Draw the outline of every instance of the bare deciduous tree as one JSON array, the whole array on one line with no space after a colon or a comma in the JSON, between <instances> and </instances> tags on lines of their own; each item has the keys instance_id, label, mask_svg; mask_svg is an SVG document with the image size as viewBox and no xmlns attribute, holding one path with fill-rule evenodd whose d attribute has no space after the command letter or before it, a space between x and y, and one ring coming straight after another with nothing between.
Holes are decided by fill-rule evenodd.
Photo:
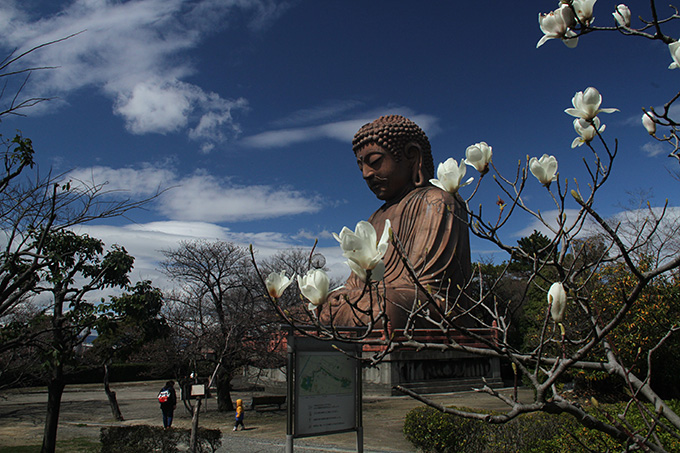
<instances>
[{"instance_id":1,"label":"bare deciduous tree","mask_svg":"<svg viewBox=\"0 0 680 453\"><path fill-rule=\"evenodd\" d=\"M178 288L166 296L169 312L167 317L179 336L185 340L187 352L195 357L201 357L211 362L213 367L218 365L215 383L217 388L218 410L223 411L234 410L230 395L231 380L242 366L260 364L275 355L276 327L279 321L273 316L255 283L255 278L252 266L247 258L247 250L227 241L198 241L182 242L177 249L163 251L166 260L162 264L163 271L178 284Z\"/></svg>"}]
</instances>

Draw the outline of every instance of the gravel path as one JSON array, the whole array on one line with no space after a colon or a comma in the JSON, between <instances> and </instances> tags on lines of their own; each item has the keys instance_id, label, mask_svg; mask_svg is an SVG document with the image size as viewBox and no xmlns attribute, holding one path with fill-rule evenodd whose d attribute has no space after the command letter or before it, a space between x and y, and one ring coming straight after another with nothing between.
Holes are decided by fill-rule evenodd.
<instances>
[{"instance_id":1,"label":"gravel path","mask_svg":"<svg viewBox=\"0 0 680 453\"><path fill-rule=\"evenodd\" d=\"M164 382L155 381L111 385L117 395L125 421L120 423L113 420L107 400L101 385L67 386L62 403L58 441L81 437L99 439L100 427L143 424L160 426L162 422L156 395ZM232 432L233 414L218 413L214 399L207 402L207 409L201 413L200 426L207 428L219 428L223 434L223 441L220 453L235 451L250 453L285 452L286 428L286 412L276 410L259 412L247 410L245 416L245 431ZM365 397L363 406L364 452L382 452L401 453L414 451L412 445L405 440L401 431L405 414L411 409L423 404L406 397ZM0 446L37 445L41 443L47 394L44 388L7 391L0 393ZM294 450L307 453L356 451L356 433L344 433L326 436L295 439ZM452 405L490 409L503 409L499 401L487 395L469 392L436 395L432 398L440 402ZM173 427L190 428L191 415L179 404ZM253 392L233 391L233 399L241 398L247 403L253 395ZM530 398L530 394L525 390L520 397Z\"/></svg>"}]
</instances>

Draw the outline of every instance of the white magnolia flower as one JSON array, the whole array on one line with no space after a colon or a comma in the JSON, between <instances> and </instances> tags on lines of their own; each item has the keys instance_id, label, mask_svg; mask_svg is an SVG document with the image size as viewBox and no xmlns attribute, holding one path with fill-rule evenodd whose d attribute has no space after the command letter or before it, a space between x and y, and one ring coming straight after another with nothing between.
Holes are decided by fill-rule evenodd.
<instances>
[{"instance_id":1,"label":"white magnolia flower","mask_svg":"<svg viewBox=\"0 0 680 453\"><path fill-rule=\"evenodd\" d=\"M642 123L645 128L650 135L655 135L656 131L656 123L655 121L656 117L653 113L649 112L645 112L642 116Z\"/></svg>"},{"instance_id":2,"label":"white magnolia flower","mask_svg":"<svg viewBox=\"0 0 680 453\"><path fill-rule=\"evenodd\" d=\"M603 124L600 128L600 121L598 117L593 118L592 123L581 118L576 118L573 122L574 128L579 137L575 138L571 146L573 148L580 146L593 140L596 135L596 129L600 134L604 131L606 126Z\"/></svg>"},{"instance_id":3,"label":"white magnolia flower","mask_svg":"<svg viewBox=\"0 0 680 453\"><path fill-rule=\"evenodd\" d=\"M615 10L612 14L619 26L629 28L631 24L631 13L629 8L624 4L617 5Z\"/></svg>"},{"instance_id":4,"label":"white magnolia flower","mask_svg":"<svg viewBox=\"0 0 680 453\"><path fill-rule=\"evenodd\" d=\"M594 20L593 13L593 7L596 1L597 0L573 0L572 4L578 18L582 24L586 25L590 25Z\"/></svg>"},{"instance_id":5,"label":"white magnolia flower","mask_svg":"<svg viewBox=\"0 0 680 453\"><path fill-rule=\"evenodd\" d=\"M430 179L430 183L443 190L453 194L457 192L459 188L470 184L474 179L473 177L469 178L466 182L462 183L461 182L466 173L465 160L462 158L459 166L453 158L449 158L444 162L439 164L437 170L437 179Z\"/></svg>"},{"instance_id":6,"label":"white magnolia flower","mask_svg":"<svg viewBox=\"0 0 680 453\"><path fill-rule=\"evenodd\" d=\"M672 57L673 61L668 68L673 69L680 67L680 42L676 41L669 44L668 47Z\"/></svg>"},{"instance_id":7,"label":"white magnolia flower","mask_svg":"<svg viewBox=\"0 0 680 453\"><path fill-rule=\"evenodd\" d=\"M578 40L575 33L570 28L575 25L575 17L570 7L563 4L559 9L546 14L539 14L539 25L544 35L537 44L537 48L541 46L550 39L560 39L570 48L576 47Z\"/></svg>"},{"instance_id":8,"label":"white magnolia flower","mask_svg":"<svg viewBox=\"0 0 680 453\"><path fill-rule=\"evenodd\" d=\"M485 142L481 142L470 146L466 150L466 155L465 164L472 166L483 174L488 172L488 166L492 159L492 147Z\"/></svg>"},{"instance_id":9,"label":"white magnolia flower","mask_svg":"<svg viewBox=\"0 0 680 453\"><path fill-rule=\"evenodd\" d=\"M306 273L306 275L302 277L297 275L298 285L303 296L309 300L308 309L313 310L326 302L329 291L329 277L322 269L312 269Z\"/></svg>"},{"instance_id":10,"label":"white magnolia flower","mask_svg":"<svg viewBox=\"0 0 680 453\"><path fill-rule=\"evenodd\" d=\"M280 273L273 272L266 278L265 283L268 293L271 297L276 299L280 298L283 293L288 287L292 283L293 279L289 279L286 275L285 271L278 272Z\"/></svg>"},{"instance_id":11,"label":"white magnolia flower","mask_svg":"<svg viewBox=\"0 0 680 453\"><path fill-rule=\"evenodd\" d=\"M589 87L583 92L577 92L572 99L573 108L564 109L566 113L572 116L586 120L592 120L600 113L612 113L620 110L613 108L600 108L602 97L598 90L593 87Z\"/></svg>"},{"instance_id":12,"label":"white magnolia flower","mask_svg":"<svg viewBox=\"0 0 680 453\"><path fill-rule=\"evenodd\" d=\"M559 323L562 322L566 308L567 299L567 295L562 283L557 282L552 284L548 292L547 298L550 307L551 315L555 323Z\"/></svg>"},{"instance_id":13,"label":"white magnolia flower","mask_svg":"<svg viewBox=\"0 0 680 453\"><path fill-rule=\"evenodd\" d=\"M556 158L551 155L543 154L541 158L532 157L530 160L529 165L531 173L544 185L549 186L549 184L557 179L557 170L558 164Z\"/></svg>"},{"instance_id":14,"label":"white magnolia flower","mask_svg":"<svg viewBox=\"0 0 680 453\"><path fill-rule=\"evenodd\" d=\"M367 271L371 271L371 280L378 281L383 279L385 267L382 259L388 249L391 224L388 218L385 223L384 229L380 240L377 240L377 234L373 226L369 222L361 221L356 225L355 232L346 227L343 228L339 235L334 233L332 234L340 244L343 251L343 256L347 258L350 269L364 281L366 281Z\"/></svg>"},{"instance_id":15,"label":"white magnolia flower","mask_svg":"<svg viewBox=\"0 0 680 453\"><path fill-rule=\"evenodd\" d=\"M386 267L384 261L381 260L370 272L370 281L379 281L383 280ZM363 268L354 262L348 259L347 263L352 271L358 276L361 281L366 282L369 277L369 271Z\"/></svg>"}]
</instances>

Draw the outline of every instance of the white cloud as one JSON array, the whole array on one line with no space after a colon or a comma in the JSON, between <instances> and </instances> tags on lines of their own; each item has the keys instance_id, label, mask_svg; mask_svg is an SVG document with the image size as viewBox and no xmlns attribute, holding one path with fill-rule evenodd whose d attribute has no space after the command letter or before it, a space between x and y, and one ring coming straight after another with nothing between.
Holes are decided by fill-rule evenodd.
<instances>
[{"instance_id":1,"label":"white cloud","mask_svg":"<svg viewBox=\"0 0 680 453\"><path fill-rule=\"evenodd\" d=\"M247 102L238 96L229 99L186 82L186 77L196 73L192 58L185 55L198 46L203 39L228 25L230 17L235 10L241 11L253 30L260 29L277 18L288 8L288 4L266 0L142 0L123 2L104 0L76 0L57 13L48 17L32 18L27 7L14 2L1 2L0 7L0 24L4 24L0 44L5 49L19 48L19 52L79 32L83 32L67 40L35 51L21 60L27 66L54 66L59 68L34 73L25 95L68 98L74 91L87 87L98 89L113 101L113 111L123 118L128 129L135 134L177 132L185 129L191 139L201 141L204 152L240 131L232 112L247 108ZM53 108L61 103L45 103L41 108Z\"/></svg>"},{"instance_id":2,"label":"white cloud","mask_svg":"<svg viewBox=\"0 0 680 453\"><path fill-rule=\"evenodd\" d=\"M672 104L668 110L668 112L667 116L670 118L677 118L680 114L680 106L676 104ZM664 110L664 106L658 106L655 111L659 113L659 114L663 114Z\"/></svg>"},{"instance_id":3,"label":"white cloud","mask_svg":"<svg viewBox=\"0 0 680 453\"><path fill-rule=\"evenodd\" d=\"M283 216L317 212L321 207L321 201L317 195L311 195L289 188L263 185L245 186L233 184L227 179L219 178L205 171L198 171L191 175L180 177L174 169L157 167L147 164L138 169L129 168L115 169L108 167L95 167L84 169L78 169L66 175L66 179L82 181L86 184L105 184L105 191L119 192L126 197L148 197L162 191L153 206L170 220L214 222L235 222L274 218Z\"/></svg>"},{"instance_id":4,"label":"white cloud","mask_svg":"<svg viewBox=\"0 0 680 453\"><path fill-rule=\"evenodd\" d=\"M80 234L87 234L102 239L107 247L116 244L124 247L135 259L131 280L135 282L141 280L151 280L155 286L165 289L172 289L173 283L159 269L160 262L164 259L162 251L178 247L181 241L204 240L212 241L217 240L231 242L246 249L252 244L258 261L263 260L282 250L300 246L300 244L277 232L249 233L236 232L218 225L205 222L186 222L170 221L168 222L154 222L143 224L132 224L123 226L101 225L89 225L79 226L76 232ZM350 273L344 261L340 247L319 248L315 251L324 255L332 277L344 280Z\"/></svg>"},{"instance_id":5,"label":"white cloud","mask_svg":"<svg viewBox=\"0 0 680 453\"><path fill-rule=\"evenodd\" d=\"M659 142L648 142L642 146L642 150L649 156L656 156L662 154L669 154L670 150L667 145L665 145Z\"/></svg>"},{"instance_id":6,"label":"white cloud","mask_svg":"<svg viewBox=\"0 0 680 453\"><path fill-rule=\"evenodd\" d=\"M608 219L610 224L615 226L619 235L626 246L635 247L637 252L645 254L649 257L654 257L657 263L663 263L677 256L680 251L680 240L677 233L680 228L680 207L652 207L644 209L634 209L620 212Z\"/></svg>"},{"instance_id":7,"label":"white cloud","mask_svg":"<svg viewBox=\"0 0 680 453\"><path fill-rule=\"evenodd\" d=\"M277 120L272 124L277 127L299 126L303 124L307 124L316 123L329 120L343 114L348 111L353 110L363 105L361 102L353 100L344 100L340 101L330 101L318 106L314 106L310 108L303 109L287 114L286 117Z\"/></svg>"},{"instance_id":8,"label":"white cloud","mask_svg":"<svg viewBox=\"0 0 680 453\"><path fill-rule=\"evenodd\" d=\"M211 103L211 109L203 113L197 125L189 131L189 137L195 140L203 140L202 152L206 153L213 149L214 143L220 143L226 139L226 135L223 131L227 126L235 136L240 133L240 128L238 124L234 122L231 114L232 110L247 108L248 104L246 100L242 98L232 101L226 101L220 98L216 95L212 95L205 102Z\"/></svg>"},{"instance_id":9,"label":"white cloud","mask_svg":"<svg viewBox=\"0 0 680 453\"><path fill-rule=\"evenodd\" d=\"M273 218L288 215L316 212L320 209L320 202L314 197L309 197L298 191L292 189L276 188L264 185L250 186L236 186L205 173L198 173L178 181L179 187L163 195L160 201L160 211L172 219L185 220L204 220L210 222L229 222Z\"/></svg>"},{"instance_id":10,"label":"white cloud","mask_svg":"<svg viewBox=\"0 0 680 453\"><path fill-rule=\"evenodd\" d=\"M103 225L86 225L78 227L76 232L80 234L86 233L104 241L107 247L116 244L124 247L135 259L134 267L131 277L132 282L142 280L151 280L155 286L165 289L170 289L174 285L159 269L159 263L164 259L162 251L178 247L181 241L188 241L200 239L230 241L229 230L219 226L201 222L154 222L147 224L135 224L123 226Z\"/></svg>"},{"instance_id":11,"label":"white cloud","mask_svg":"<svg viewBox=\"0 0 680 453\"><path fill-rule=\"evenodd\" d=\"M558 230L559 211L555 210L549 211L541 211L541 215L544 222L534 217L527 221L526 226L514 235L520 238L530 236L535 230L551 238L555 236L552 230ZM567 209L563 212L566 215L565 228L570 229L574 227L574 223L577 219L578 210L574 209ZM583 227L578 233L581 235L588 235L594 233L594 222L588 217ZM571 234L575 234L577 230L573 230Z\"/></svg>"},{"instance_id":12,"label":"white cloud","mask_svg":"<svg viewBox=\"0 0 680 453\"><path fill-rule=\"evenodd\" d=\"M184 238L188 240L195 239L223 240L227 238L230 229L218 225L205 222L160 221L143 224L134 224L125 228L137 234L149 233L161 237Z\"/></svg>"},{"instance_id":13,"label":"white cloud","mask_svg":"<svg viewBox=\"0 0 680 453\"><path fill-rule=\"evenodd\" d=\"M332 122L315 126L282 129L267 131L246 137L240 140L246 146L257 148L284 147L300 143L323 139L332 139L344 142L351 142L354 135L363 125L372 121L382 115L393 114L400 114L406 116L420 126L430 136L437 133L437 119L430 115L415 115L407 108L387 108L374 111L369 114L364 113L360 117L349 120ZM306 120L311 113L307 115L301 114L297 116L300 120Z\"/></svg>"},{"instance_id":14,"label":"white cloud","mask_svg":"<svg viewBox=\"0 0 680 453\"><path fill-rule=\"evenodd\" d=\"M317 239L334 239L332 233L326 230L315 233L308 230L303 229L298 232L294 237L298 239L309 241L313 241Z\"/></svg>"},{"instance_id":15,"label":"white cloud","mask_svg":"<svg viewBox=\"0 0 680 453\"><path fill-rule=\"evenodd\" d=\"M144 164L139 169L127 168L114 169L109 167L96 167L77 169L65 175L65 180L80 181L87 185L100 184L106 184L106 190L118 192L128 196L148 197L175 184L177 177L176 173L171 169Z\"/></svg>"},{"instance_id":16,"label":"white cloud","mask_svg":"<svg viewBox=\"0 0 680 453\"><path fill-rule=\"evenodd\" d=\"M654 258L657 263L663 263L676 256L680 250L680 241L676 232L680 229L680 207L669 207L665 209L661 207L652 207L648 209L639 209L623 210L605 219L629 250L635 249L635 254L641 253ZM551 238L555 237L553 232L544 224L536 218L523 229L517 233L515 237L527 237L536 230ZM589 216L581 230L574 230L570 233L582 238L595 234L604 234L608 237L602 228ZM557 220L558 212L554 210L541 213L544 219L553 229L557 229ZM576 218L578 210L566 210L567 219L565 223L568 229L572 226ZM618 253L618 249L614 247L614 253Z\"/></svg>"},{"instance_id":17,"label":"white cloud","mask_svg":"<svg viewBox=\"0 0 680 453\"><path fill-rule=\"evenodd\" d=\"M159 84L151 82L144 82L133 87L131 93L120 93L114 107L114 111L125 118L127 127L132 133L139 134L150 132L164 133L175 131L185 126L188 122L187 113L192 105L187 93L182 92L182 83L175 83L173 87L167 83Z\"/></svg>"}]
</instances>

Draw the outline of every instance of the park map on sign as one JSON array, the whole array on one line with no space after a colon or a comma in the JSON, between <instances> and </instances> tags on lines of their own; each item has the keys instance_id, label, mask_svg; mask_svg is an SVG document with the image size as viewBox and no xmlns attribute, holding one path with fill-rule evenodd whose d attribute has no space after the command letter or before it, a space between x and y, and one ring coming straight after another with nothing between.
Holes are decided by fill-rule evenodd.
<instances>
[{"instance_id":1,"label":"park map on sign","mask_svg":"<svg viewBox=\"0 0 680 453\"><path fill-rule=\"evenodd\" d=\"M343 355L319 355L311 354L305 356L301 361L299 369L300 383L300 396L351 394L353 393L353 380L354 368L349 358Z\"/></svg>"}]
</instances>

